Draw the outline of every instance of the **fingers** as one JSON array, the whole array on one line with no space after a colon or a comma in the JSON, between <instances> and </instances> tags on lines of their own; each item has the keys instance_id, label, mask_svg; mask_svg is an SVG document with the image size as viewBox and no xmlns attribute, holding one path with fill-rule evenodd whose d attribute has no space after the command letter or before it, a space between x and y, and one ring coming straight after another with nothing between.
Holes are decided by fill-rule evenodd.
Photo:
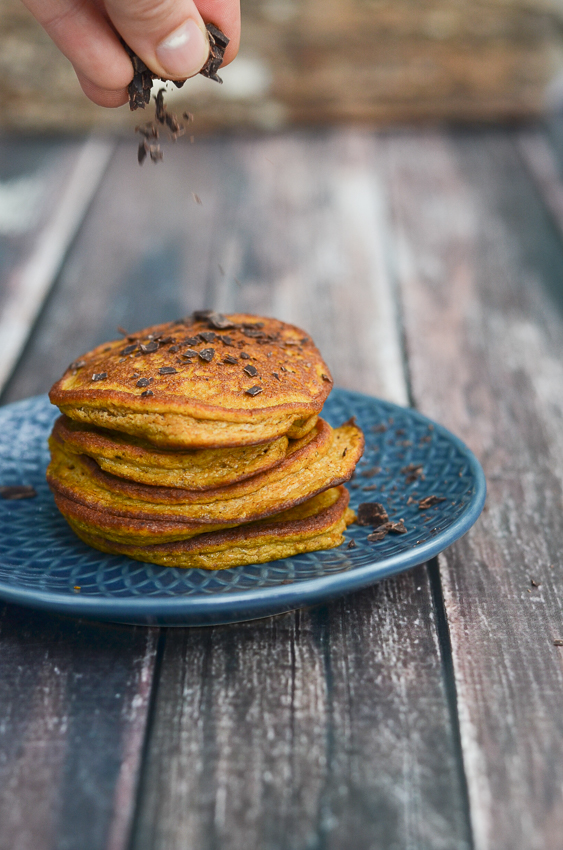
<instances>
[{"instance_id":1,"label":"fingers","mask_svg":"<svg viewBox=\"0 0 563 850\"><path fill-rule=\"evenodd\" d=\"M83 90L94 103L108 107L120 106L127 101L126 88L134 75L131 62L120 41L120 35L157 76L180 80L196 74L206 62L209 50L204 21L212 22L230 38L223 64L229 64L237 54L240 37L240 19L239 0L129 0L22 0L74 67Z\"/></svg>"},{"instance_id":2,"label":"fingers","mask_svg":"<svg viewBox=\"0 0 563 850\"><path fill-rule=\"evenodd\" d=\"M103 92L108 92L108 100L116 99L115 93L124 90L132 79L133 71L130 60L123 48L116 33L102 12L87 0L24 0L25 4L64 54L70 60L76 71L83 88L88 87L92 93L98 90L98 98L94 97L95 102L101 102Z\"/></svg>"},{"instance_id":3,"label":"fingers","mask_svg":"<svg viewBox=\"0 0 563 850\"><path fill-rule=\"evenodd\" d=\"M197 4L192 0L106 0L106 9L111 20L124 39L154 73L165 78L183 80L198 73L207 60L209 52L209 44L202 14L231 37L229 29L233 31L234 44L230 52L235 56L240 27L237 7L232 11L233 4L238 6L237 0L200 0Z\"/></svg>"},{"instance_id":4,"label":"fingers","mask_svg":"<svg viewBox=\"0 0 563 850\"><path fill-rule=\"evenodd\" d=\"M89 99L98 105L108 108L116 108L121 106L128 102L129 98L126 87L115 91L102 88L93 83L89 78L85 77L78 71L76 71L77 77L83 91Z\"/></svg>"}]
</instances>

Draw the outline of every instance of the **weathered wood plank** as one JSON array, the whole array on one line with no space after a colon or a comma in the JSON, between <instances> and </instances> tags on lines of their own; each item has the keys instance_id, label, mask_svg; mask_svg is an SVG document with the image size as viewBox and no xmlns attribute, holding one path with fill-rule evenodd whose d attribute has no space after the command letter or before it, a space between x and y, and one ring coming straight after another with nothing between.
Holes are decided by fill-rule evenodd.
<instances>
[{"instance_id":1,"label":"weathered wood plank","mask_svg":"<svg viewBox=\"0 0 563 850\"><path fill-rule=\"evenodd\" d=\"M463 750L471 805L472 826L477 850L507 850L517 847L552 850L560 847L563 828L563 668L561 650L553 645L562 628L561 572L563 449L563 397L562 242L526 171L509 135L477 134L446 139L440 134L392 136L387 142L390 188L396 220L396 243L413 393L419 408L455 430L482 459L490 487L485 513L473 531L438 559L452 644ZM546 199L553 209L553 194Z\"/></svg>"},{"instance_id":2,"label":"weathered wood plank","mask_svg":"<svg viewBox=\"0 0 563 850\"><path fill-rule=\"evenodd\" d=\"M136 850L234 850L242 847L279 848L341 848L353 841L354 850L382 847L470 848L470 838L427 572L420 569L318 610L302 612L251 624L168 634L133 844ZM389 225L378 147L361 132L233 142L216 214L209 269L213 307L272 313L306 327L325 351L337 382L404 401L406 397L385 241Z\"/></svg>"},{"instance_id":3,"label":"weathered wood plank","mask_svg":"<svg viewBox=\"0 0 563 850\"><path fill-rule=\"evenodd\" d=\"M113 142L91 139L80 145L59 145L55 156L49 156L43 167L38 169L32 159L27 162L28 170L0 185L0 231L7 245L3 245L3 254L17 252L19 256L15 262L3 264L0 306L0 335L3 341L3 351L0 363L0 389L4 385L17 361L74 236L100 182L114 147ZM13 169L9 150L3 152L8 160L4 168Z\"/></svg>"},{"instance_id":4,"label":"weathered wood plank","mask_svg":"<svg viewBox=\"0 0 563 850\"><path fill-rule=\"evenodd\" d=\"M3 684L0 705L0 847L22 850L53 850L64 847L91 850L125 850L130 829L156 654L157 631L75 621L4 605L0 614L0 676Z\"/></svg>"}]
</instances>

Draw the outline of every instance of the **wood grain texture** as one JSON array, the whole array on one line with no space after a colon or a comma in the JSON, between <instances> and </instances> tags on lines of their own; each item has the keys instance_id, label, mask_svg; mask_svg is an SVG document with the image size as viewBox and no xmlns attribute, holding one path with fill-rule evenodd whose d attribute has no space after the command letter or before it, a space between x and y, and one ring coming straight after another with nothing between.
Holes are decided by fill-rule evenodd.
<instances>
[{"instance_id":1,"label":"wood grain texture","mask_svg":"<svg viewBox=\"0 0 563 850\"><path fill-rule=\"evenodd\" d=\"M168 634L133 843L137 850L276 848L342 848L353 836L354 848L470 848L464 796L445 685L427 571L420 569L317 611L297 613L253 624ZM380 183L378 152L369 136L359 132L231 142L199 154L206 169L200 173L192 161L189 172L203 202L203 212L216 191L211 241L199 224L200 241L191 242L190 262L197 270L207 263L208 304L222 310L252 310L296 322L309 331L325 353L338 383L401 400L406 398L387 249L388 207ZM175 234L184 201L155 184L150 208L170 207L171 234ZM113 254L111 230L106 231L103 253ZM148 298L140 283L137 290L142 303ZM137 242L141 262L147 247ZM130 154L120 167L134 166Z\"/></svg>"},{"instance_id":2,"label":"wood grain texture","mask_svg":"<svg viewBox=\"0 0 563 850\"><path fill-rule=\"evenodd\" d=\"M4 850L126 850L133 810L156 652L157 630L92 624L29 611L15 606L3 606L0 615L0 676L3 684L0 705L0 847Z\"/></svg>"},{"instance_id":3,"label":"wood grain texture","mask_svg":"<svg viewBox=\"0 0 563 850\"><path fill-rule=\"evenodd\" d=\"M53 157L53 150L41 169L31 157L27 163L28 169L0 185L0 229L7 244L2 247L17 255L10 264L2 269L2 283L0 301L0 336L3 342L3 350L0 362L0 389L3 387L19 357L62 263L70 244L97 189L114 147L113 143L92 139L80 145L59 145Z\"/></svg>"},{"instance_id":4,"label":"wood grain texture","mask_svg":"<svg viewBox=\"0 0 563 850\"><path fill-rule=\"evenodd\" d=\"M389 182L396 223L396 243L413 395L422 410L456 431L482 460L490 487L484 516L468 535L440 557L440 572L452 644L462 741L471 807L476 850L502 850L519 847L547 850L560 848L563 829L563 656L553 640L562 637L561 564L563 452L563 367L561 357L563 342L563 245L510 136L476 133L468 136L401 136L388 139ZM545 201L553 207L553 193Z\"/></svg>"}]
</instances>

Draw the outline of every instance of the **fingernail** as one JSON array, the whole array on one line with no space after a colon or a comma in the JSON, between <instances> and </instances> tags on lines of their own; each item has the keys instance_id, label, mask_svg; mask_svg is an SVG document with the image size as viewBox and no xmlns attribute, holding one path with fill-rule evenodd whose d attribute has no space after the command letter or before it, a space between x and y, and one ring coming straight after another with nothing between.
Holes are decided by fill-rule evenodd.
<instances>
[{"instance_id":1,"label":"fingernail","mask_svg":"<svg viewBox=\"0 0 563 850\"><path fill-rule=\"evenodd\" d=\"M156 55L163 69L172 77L189 77L198 73L205 63L209 52L209 43L207 38L198 26L194 20L190 19L168 36L156 49Z\"/></svg>"}]
</instances>

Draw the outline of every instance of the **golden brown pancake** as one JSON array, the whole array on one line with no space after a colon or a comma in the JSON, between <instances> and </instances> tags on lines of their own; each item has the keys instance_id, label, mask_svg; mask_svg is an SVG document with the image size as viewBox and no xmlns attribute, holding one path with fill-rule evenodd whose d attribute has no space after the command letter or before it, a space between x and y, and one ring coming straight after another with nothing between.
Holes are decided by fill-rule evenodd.
<instances>
[{"instance_id":1,"label":"golden brown pancake","mask_svg":"<svg viewBox=\"0 0 563 850\"><path fill-rule=\"evenodd\" d=\"M287 456L289 441L285 435L265 444L232 448L188 450L160 449L141 439L127 435L86 426L62 416L54 423L53 435L63 443L68 451L89 456L104 470L119 477L150 485L200 490L229 485L253 476L277 465ZM312 439L315 435L314 428L302 439Z\"/></svg>"},{"instance_id":2,"label":"golden brown pancake","mask_svg":"<svg viewBox=\"0 0 563 850\"><path fill-rule=\"evenodd\" d=\"M71 419L90 425L137 436L161 447L195 448L230 447L263 443L285 435L291 438L301 438L312 428L332 385L330 374L317 349L307 335L296 327L274 319L260 319L243 313L226 317L205 310L184 320L148 328L126 339L100 345L74 363L51 390L50 399Z\"/></svg>"},{"instance_id":3,"label":"golden brown pancake","mask_svg":"<svg viewBox=\"0 0 563 850\"><path fill-rule=\"evenodd\" d=\"M343 531L356 517L348 507L349 495L343 485L325 491L296 507L265 520L227 530L203 534L186 541L151 545L130 545L117 543L97 534L89 533L71 521L71 525L81 539L104 552L126 555L134 559L167 566L215 570L256 563L261 563L302 553L339 546L343 541Z\"/></svg>"},{"instance_id":4,"label":"golden brown pancake","mask_svg":"<svg viewBox=\"0 0 563 850\"><path fill-rule=\"evenodd\" d=\"M323 435L328 427L323 425L319 433L318 451L312 450L313 440L284 461L286 475L272 481L270 477L277 468L231 486L203 492L154 487L129 482L103 472L90 458L67 453L62 445L52 437L50 441L52 461L46 474L61 512L84 530L93 533L103 529L103 536L123 542L163 541L186 539L210 526L216 527L240 525L286 510L329 488L349 479L363 450L363 434L354 424L348 423L331 431L328 446Z\"/></svg>"}]
</instances>

